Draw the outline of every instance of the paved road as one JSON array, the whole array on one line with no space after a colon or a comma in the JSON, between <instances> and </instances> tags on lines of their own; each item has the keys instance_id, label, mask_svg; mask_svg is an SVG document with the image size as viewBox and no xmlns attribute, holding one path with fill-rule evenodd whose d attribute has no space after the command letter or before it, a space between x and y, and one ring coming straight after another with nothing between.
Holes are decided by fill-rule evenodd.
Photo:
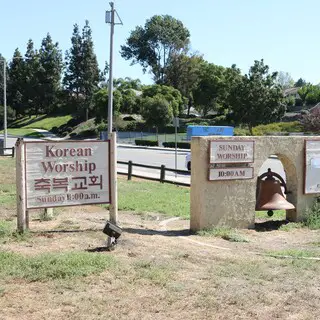
<instances>
[{"instance_id":1,"label":"paved road","mask_svg":"<svg viewBox=\"0 0 320 320\"><path fill-rule=\"evenodd\" d=\"M122 147L118 147L118 161L124 161L126 162L130 160L135 163L158 166L164 165L168 168L175 169L175 152L168 150L157 150L136 148L120 146ZM268 168L270 168L285 178L284 170L281 161L277 159L268 159L259 170L259 174L266 172ZM147 169L143 168L133 167L133 173L136 174L146 175L158 178L160 177L160 170ZM176 180L187 183L190 183L190 174L177 175L177 178L175 174L176 173L166 172L166 178L170 180ZM185 158L188 151L178 151L177 156L177 169L186 170L185 165ZM8 147L13 147L17 138L9 137L7 143ZM127 165L118 165L118 171L127 172ZM33 138L28 140L34 140Z\"/></svg>"}]
</instances>

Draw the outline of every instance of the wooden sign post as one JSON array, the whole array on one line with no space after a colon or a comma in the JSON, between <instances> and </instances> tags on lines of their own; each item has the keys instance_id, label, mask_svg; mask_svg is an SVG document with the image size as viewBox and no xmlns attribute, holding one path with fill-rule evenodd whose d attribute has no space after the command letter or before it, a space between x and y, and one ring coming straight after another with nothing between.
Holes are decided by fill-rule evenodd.
<instances>
[{"instance_id":1,"label":"wooden sign post","mask_svg":"<svg viewBox=\"0 0 320 320\"><path fill-rule=\"evenodd\" d=\"M17 140L16 172L18 232L24 232L28 227L28 209L47 209L47 215L51 214L48 208L83 205L90 204L103 204L111 202L111 191L116 185L111 187L110 164L110 141L89 140L79 141L29 141ZM117 215L112 216L112 220L117 220ZM112 200L113 207L118 205ZM116 156L114 149L112 154Z\"/></svg>"},{"instance_id":2,"label":"wooden sign post","mask_svg":"<svg viewBox=\"0 0 320 320\"><path fill-rule=\"evenodd\" d=\"M23 140L24 139L18 139L16 143L16 188L17 210L17 228L19 233L23 233L27 228L27 214L26 210L25 183L25 169L24 160L25 162L24 155L25 157L24 150L25 146Z\"/></svg>"}]
</instances>

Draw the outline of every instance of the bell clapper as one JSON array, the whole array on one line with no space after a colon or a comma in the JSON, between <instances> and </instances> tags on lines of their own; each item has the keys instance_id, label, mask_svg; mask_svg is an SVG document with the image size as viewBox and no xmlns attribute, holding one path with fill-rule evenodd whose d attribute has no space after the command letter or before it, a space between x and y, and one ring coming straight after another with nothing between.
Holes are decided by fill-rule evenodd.
<instances>
[{"instance_id":1,"label":"bell clapper","mask_svg":"<svg viewBox=\"0 0 320 320\"><path fill-rule=\"evenodd\" d=\"M268 209L267 214L269 217L273 216L273 210L269 210Z\"/></svg>"}]
</instances>

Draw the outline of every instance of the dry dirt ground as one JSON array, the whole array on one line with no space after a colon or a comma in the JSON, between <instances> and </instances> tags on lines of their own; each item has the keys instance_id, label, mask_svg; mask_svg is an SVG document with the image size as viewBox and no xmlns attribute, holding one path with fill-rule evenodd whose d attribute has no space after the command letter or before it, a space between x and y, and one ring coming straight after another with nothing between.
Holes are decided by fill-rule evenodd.
<instances>
[{"instance_id":1,"label":"dry dirt ground","mask_svg":"<svg viewBox=\"0 0 320 320\"><path fill-rule=\"evenodd\" d=\"M0 245L0 250L13 251L27 256L40 254L45 252L82 251L97 252L102 255L112 255L118 262L117 266L95 275L69 280L53 280L42 282L30 282L19 279L0 279L0 320L25 319L31 320L46 319L240 319L319 319L320 297L320 259L307 259L277 258L269 256L270 251L285 255L283 250L308 251L313 252L312 256L320 257L320 232L303 229L294 229L289 232L277 230L266 231L242 230L238 233L248 242L232 242L214 237L205 237L189 233L189 221L172 219L153 213L140 215L129 212L119 212L119 220L123 232L114 251L104 251L106 236L101 232L108 216L108 211L95 205L65 209L59 209L54 219L50 221L40 221L38 211L30 214L31 237L27 241L18 242L10 241Z\"/></svg>"}]
</instances>

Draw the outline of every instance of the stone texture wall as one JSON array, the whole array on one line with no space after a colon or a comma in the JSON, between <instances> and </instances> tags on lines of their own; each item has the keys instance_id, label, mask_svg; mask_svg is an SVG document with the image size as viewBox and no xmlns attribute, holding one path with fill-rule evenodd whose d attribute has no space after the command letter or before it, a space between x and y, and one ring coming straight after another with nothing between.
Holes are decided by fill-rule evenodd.
<instances>
[{"instance_id":1,"label":"stone texture wall","mask_svg":"<svg viewBox=\"0 0 320 320\"><path fill-rule=\"evenodd\" d=\"M287 196L287 200L292 203L297 208L294 210L287 210L287 219L294 221L299 221L303 219L306 209L317 195L303 195L304 181L304 152L305 140L319 139L318 137L290 136L234 137L214 137L193 137L191 147L192 160L191 179L191 219L190 226L191 230L195 231L215 226L225 226L239 228L254 228L255 216L256 192L257 179L260 167L268 159L270 155L277 155L282 162L286 175L287 183L287 187L290 192ZM254 159L254 163L248 164L254 168L254 178L249 180L213 181L209 181L209 169L210 141L215 140L255 140Z\"/></svg>"}]
</instances>

